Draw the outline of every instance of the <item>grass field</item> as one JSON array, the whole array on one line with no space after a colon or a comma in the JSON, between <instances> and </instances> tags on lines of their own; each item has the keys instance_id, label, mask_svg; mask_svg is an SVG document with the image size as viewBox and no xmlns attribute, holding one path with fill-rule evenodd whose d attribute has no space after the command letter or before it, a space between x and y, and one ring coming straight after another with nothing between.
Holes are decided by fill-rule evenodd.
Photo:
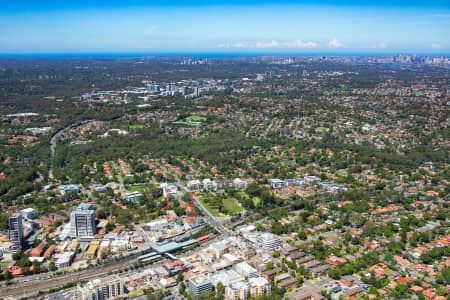
<instances>
[{"instance_id":1,"label":"grass field","mask_svg":"<svg viewBox=\"0 0 450 300\"><path fill-rule=\"evenodd\" d=\"M173 124L178 125L192 127L200 127L201 125L201 123L193 123L181 121L176 121L178 122L174 122Z\"/></svg>"},{"instance_id":2,"label":"grass field","mask_svg":"<svg viewBox=\"0 0 450 300\"><path fill-rule=\"evenodd\" d=\"M242 211L242 209L239 204L237 200L233 198L226 198L224 199L223 200L223 204L226 210L230 213L236 213Z\"/></svg>"},{"instance_id":3,"label":"grass field","mask_svg":"<svg viewBox=\"0 0 450 300\"><path fill-rule=\"evenodd\" d=\"M237 199L233 198L225 198L223 199L222 200L223 206L227 212L227 214L232 214L237 213L242 211L242 209ZM215 216L223 216L225 215L218 210L218 209L210 207L204 197L201 197L199 200L208 212Z\"/></svg>"},{"instance_id":4,"label":"grass field","mask_svg":"<svg viewBox=\"0 0 450 300\"><path fill-rule=\"evenodd\" d=\"M249 199L250 197L247 193L243 192L237 192L236 195L237 198L240 199Z\"/></svg>"},{"instance_id":5,"label":"grass field","mask_svg":"<svg viewBox=\"0 0 450 300\"><path fill-rule=\"evenodd\" d=\"M244 192L238 192L237 191L236 196L239 200L245 200L250 199L250 195ZM257 207L261 201L262 200L258 197L252 197L251 199L253 203L254 206Z\"/></svg>"},{"instance_id":6,"label":"grass field","mask_svg":"<svg viewBox=\"0 0 450 300\"><path fill-rule=\"evenodd\" d=\"M0 267L4 268L8 266L8 263L4 262L1 262L0 265Z\"/></svg>"},{"instance_id":7,"label":"grass field","mask_svg":"<svg viewBox=\"0 0 450 300\"><path fill-rule=\"evenodd\" d=\"M203 197L201 197L198 199L199 201L206 210L210 213L215 216L218 216L219 214L219 212L214 209L213 209L210 207L208 205L204 200Z\"/></svg>"},{"instance_id":8,"label":"grass field","mask_svg":"<svg viewBox=\"0 0 450 300\"><path fill-rule=\"evenodd\" d=\"M329 128L321 127L319 127L314 130L317 132L322 132L320 133L328 132L329 130Z\"/></svg>"},{"instance_id":9,"label":"grass field","mask_svg":"<svg viewBox=\"0 0 450 300\"><path fill-rule=\"evenodd\" d=\"M257 197L253 197L252 200L255 207L257 207L261 201L261 198Z\"/></svg>"},{"instance_id":10,"label":"grass field","mask_svg":"<svg viewBox=\"0 0 450 300\"><path fill-rule=\"evenodd\" d=\"M144 126L141 124L136 124L134 125L130 125L129 128L134 129L142 129Z\"/></svg>"},{"instance_id":11,"label":"grass field","mask_svg":"<svg viewBox=\"0 0 450 300\"><path fill-rule=\"evenodd\" d=\"M335 173L338 175L342 177L348 176L347 175L347 171L345 170L339 170Z\"/></svg>"},{"instance_id":12,"label":"grass field","mask_svg":"<svg viewBox=\"0 0 450 300\"><path fill-rule=\"evenodd\" d=\"M206 117L205 117L194 115L187 117L186 120L189 121L203 122L206 121Z\"/></svg>"},{"instance_id":13,"label":"grass field","mask_svg":"<svg viewBox=\"0 0 450 300\"><path fill-rule=\"evenodd\" d=\"M133 185L127 186L127 189L133 192L142 192L146 187L147 189L147 185L143 184L141 185Z\"/></svg>"}]
</instances>

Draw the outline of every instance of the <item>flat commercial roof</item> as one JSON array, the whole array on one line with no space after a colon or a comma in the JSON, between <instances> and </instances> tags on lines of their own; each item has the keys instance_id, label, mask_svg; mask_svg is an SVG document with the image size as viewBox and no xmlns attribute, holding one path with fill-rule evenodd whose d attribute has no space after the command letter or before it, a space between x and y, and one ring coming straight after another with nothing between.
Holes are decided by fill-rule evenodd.
<instances>
[{"instance_id":1,"label":"flat commercial roof","mask_svg":"<svg viewBox=\"0 0 450 300\"><path fill-rule=\"evenodd\" d=\"M183 248L186 247L190 246L194 244L198 243L198 240L194 239L192 239L179 243Z\"/></svg>"},{"instance_id":2,"label":"flat commercial roof","mask_svg":"<svg viewBox=\"0 0 450 300\"><path fill-rule=\"evenodd\" d=\"M170 242L163 244L159 244L152 246L153 250L154 250L159 253L167 253L174 252L185 247L198 243L198 241L194 239L193 239L180 243L174 242Z\"/></svg>"},{"instance_id":3,"label":"flat commercial roof","mask_svg":"<svg viewBox=\"0 0 450 300\"><path fill-rule=\"evenodd\" d=\"M173 252L181 248L181 247L182 246L175 242L169 242L165 244L161 244L153 245L152 247L156 252L161 253Z\"/></svg>"},{"instance_id":4,"label":"flat commercial roof","mask_svg":"<svg viewBox=\"0 0 450 300\"><path fill-rule=\"evenodd\" d=\"M162 257L161 255L157 255L143 259L140 260L143 262L150 261L158 259Z\"/></svg>"},{"instance_id":5,"label":"flat commercial roof","mask_svg":"<svg viewBox=\"0 0 450 300\"><path fill-rule=\"evenodd\" d=\"M154 256L158 255L158 253L156 252L150 252L150 253L142 255L143 256L139 256L138 260L139 258L140 260L148 258Z\"/></svg>"}]
</instances>

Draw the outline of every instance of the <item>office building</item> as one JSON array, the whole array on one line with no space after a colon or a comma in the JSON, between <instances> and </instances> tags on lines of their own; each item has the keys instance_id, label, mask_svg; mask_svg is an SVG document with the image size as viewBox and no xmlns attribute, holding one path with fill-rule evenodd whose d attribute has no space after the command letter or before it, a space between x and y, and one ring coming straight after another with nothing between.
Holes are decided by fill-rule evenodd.
<instances>
[{"instance_id":1,"label":"office building","mask_svg":"<svg viewBox=\"0 0 450 300\"><path fill-rule=\"evenodd\" d=\"M70 236L74 238L89 238L87 239L93 238L96 233L95 216L95 212L91 209L92 205L85 203L81 203L75 210L71 212L71 216L70 221L71 222L70 229Z\"/></svg>"},{"instance_id":2,"label":"office building","mask_svg":"<svg viewBox=\"0 0 450 300\"><path fill-rule=\"evenodd\" d=\"M202 89L198 87L194 87L194 91L193 96L196 97L200 97L202 94Z\"/></svg>"},{"instance_id":3,"label":"office building","mask_svg":"<svg viewBox=\"0 0 450 300\"><path fill-rule=\"evenodd\" d=\"M14 214L10 216L9 220L10 230L10 234L11 248L12 252L21 252L24 246L24 239L23 224L22 215L20 214Z\"/></svg>"},{"instance_id":4,"label":"office building","mask_svg":"<svg viewBox=\"0 0 450 300\"><path fill-rule=\"evenodd\" d=\"M265 232L267 233L262 233L257 239L259 246L267 250L272 250L276 249L281 246L282 242L280 238L275 235L271 233Z\"/></svg>"}]
</instances>

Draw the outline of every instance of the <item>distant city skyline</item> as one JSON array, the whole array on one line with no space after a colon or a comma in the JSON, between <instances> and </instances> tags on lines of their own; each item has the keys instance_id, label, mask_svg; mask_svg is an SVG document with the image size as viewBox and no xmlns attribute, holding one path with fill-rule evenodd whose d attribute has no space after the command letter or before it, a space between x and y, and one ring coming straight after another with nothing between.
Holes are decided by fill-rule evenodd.
<instances>
[{"instance_id":1,"label":"distant city skyline","mask_svg":"<svg viewBox=\"0 0 450 300\"><path fill-rule=\"evenodd\" d=\"M397 1L393 4L387 1L324 1L319 5L309 1L257 1L191 1L187 3L172 0L169 5L162 1L95 1L67 1L63 3L52 0L43 2L27 1L2 4L0 15L0 53L89 52L156 52L193 52L198 51L224 53L336 53L357 53L390 54L402 52L407 53L450 53L450 7L447 1Z\"/></svg>"}]
</instances>

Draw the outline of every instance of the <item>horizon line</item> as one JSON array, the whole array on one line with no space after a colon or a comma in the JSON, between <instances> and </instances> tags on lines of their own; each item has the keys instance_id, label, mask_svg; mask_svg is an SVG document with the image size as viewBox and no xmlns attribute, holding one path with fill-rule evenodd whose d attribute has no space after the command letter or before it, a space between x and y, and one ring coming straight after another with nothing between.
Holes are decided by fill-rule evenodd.
<instances>
[{"instance_id":1,"label":"horizon line","mask_svg":"<svg viewBox=\"0 0 450 300\"><path fill-rule=\"evenodd\" d=\"M239 49L242 51L223 51L223 49L200 49L196 50L184 49L176 50L163 49L157 50L155 49L149 50L130 49L126 51L115 49L105 49L97 50L92 49L88 50L72 50L62 51L58 50L36 51L0 51L0 58L53 58L57 57L62 58L83 58L94 57L98 58L129 57L163 56L184 57L190 56L221 57L252 57L275 56L313 56L362 56L387 56L406 55L429 56L450 56L450 51L434 50L423 51L413 50L383 51L357 50L339 50L335 49L331 50L313 51L283 51L279 48L278 51L258 51L254 49Z\"/></svg>"}]
</instances>

